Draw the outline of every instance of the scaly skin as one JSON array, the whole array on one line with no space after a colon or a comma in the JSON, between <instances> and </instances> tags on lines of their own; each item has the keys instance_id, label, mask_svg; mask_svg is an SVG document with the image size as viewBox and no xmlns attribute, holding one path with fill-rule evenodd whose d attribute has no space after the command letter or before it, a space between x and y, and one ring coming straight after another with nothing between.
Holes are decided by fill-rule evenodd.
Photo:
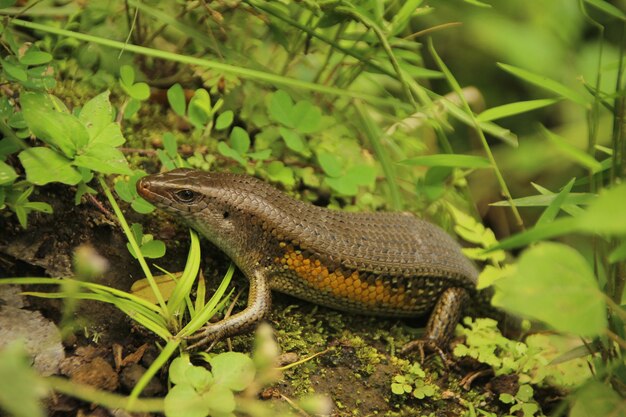
<instances>
[{"instance_id":1,"label":"scaly skin","mask_svg":"<svg viewBox=\"0 0 626 417\"><path fill-rule=\"evenodd\" d=\"M409 349L426 347L439 350L450 338L467 299L476 294L477 269L463 256L457 243L438 227L405 213L350 213L326 209L301 202L252 177L225 173L214 173L185 169L177 169L166 173L147 176L138 182L137 189L140 195L158 207L176 216L206 237L229 256L250 281L248 305L244 310L217 323L207 325L193 338L199 340L194 346L212 344L219 339L240 333L250 328L268 314L271 304L271 290L280 291L317 304L353 313L392 317L412 317L431 313L424 338L408 345Z\"/></svg>"}]
</instances>

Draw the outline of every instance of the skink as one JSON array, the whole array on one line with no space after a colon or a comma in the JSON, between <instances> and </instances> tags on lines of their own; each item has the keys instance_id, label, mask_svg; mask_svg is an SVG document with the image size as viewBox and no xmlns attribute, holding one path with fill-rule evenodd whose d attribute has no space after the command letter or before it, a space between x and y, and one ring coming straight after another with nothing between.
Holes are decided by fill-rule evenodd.
<instances>
[{"instance_id":1,"label":"skink","mask_svg":"<svg viewBox=\"0 0 626 417\"><path fill-rule=\"evenodd\" d=\"M477 269L463 254L457 242L435 225L405 213L349 213L319 207L299 201L253 177L227 173L212 173L188 169L177 169L169 172L146 176L137 183L137 190L142 197L191 226L229 256L249 280L248 306L243 310L215 324L208 324L192 338L198 341L194 346L206 345L247 330L267 315L271 305L271 290L279 291L324 306L352 313L392 317L412 317L430 314L424 337L409 344L408 349L440 349L450 338L467 300L476 295Z\"/></svg>"}]
</instances>

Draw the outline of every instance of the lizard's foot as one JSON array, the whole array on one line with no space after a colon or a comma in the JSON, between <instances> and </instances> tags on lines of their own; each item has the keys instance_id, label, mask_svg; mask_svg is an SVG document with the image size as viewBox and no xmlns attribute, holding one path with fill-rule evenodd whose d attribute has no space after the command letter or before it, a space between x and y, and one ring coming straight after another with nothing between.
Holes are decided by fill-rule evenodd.
<instances>
[{"instance_id":1,"label":"lizard's foot","mask_svg":"<svg viewBox=\"0 0 626 417\"><path fill-rule=\"evenodd\" d=\"M448 367L454 364L454 363L449 356L436 341L428 339L417 339L408 343L403 346L400 352L401 355L405 356L416 350L419 352L420 358L420 362L424 364L425 357L425 353L428 352L437 353L441 358L444 364L444 366Z\"/></svg>"},{"instance_id":2,"label":"lizard's foot","mask_svg":"<svg viewBox=\"0 0 626 417\"><path fill-rule=\"evenodd\" d=\"M195 342L186 348L187 351L194 350L200 347L207 346L204 350L209 351L213 348L216 343L222 339L224 335L224 331L223 326L218 325L214 324L208 324L203 327L194 334L190 336L185 337L186 340Z\"/></svg>"}]
</instances>

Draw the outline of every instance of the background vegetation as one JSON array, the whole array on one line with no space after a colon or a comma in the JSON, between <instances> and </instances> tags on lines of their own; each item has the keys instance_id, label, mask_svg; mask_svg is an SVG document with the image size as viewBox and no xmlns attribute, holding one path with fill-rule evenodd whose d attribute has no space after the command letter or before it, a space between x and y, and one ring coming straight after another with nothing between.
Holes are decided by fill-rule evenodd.
<instances>
[{"instance_id":1,"label":"background vegetation","mask_svg":"<svg viewBox=\"0 0 626 417\"><path fill-rule=\"evenodd\" d=\"M111 303L161 340L159 354L128 397L99 393L59 378L41 378L22 365L18 347L0 351L0 381L20 381L0 387L0 405L15 416L43 415L42 409L25 407L49 388L101 405L176 415L274 415L273 405L257 401L257 393L280 378L274 363L277 346L261 331L252 357L230 353L202 356L210 371L188 360L184 338L226 306L231 269L213 297L198 272L201 256L194 233L183 274L155 279L146 258L162 258L168 246L139 225L155 209L136 195L133 184L146 173L178 167L247 172L312 203L344 210L408 210L434 221L467 243L467 255L482 265L480 287L495 286L494 306L538 322L532 329L524 322L519 342L503 338L492 320L465 320L452 354L461 362L472 359L473 371L489 373L490 389L463 390L476 378L470 373L443 369L437 358L429 366L394 357L395 345L410 337L390 332L376 348L350 338L361 366L359 378L370 378L382 361L394 368L381 390L386 400L372 410L334 400L335 413L365 415L370 412L422 414L619 416L626 414L624 303L626 244L626 158L625 10L624 0L448 1L179 1L0 1L0 92L0 208L4 245L49 218L70 189L75 204L103 210L127 234L129 249L141 266L150 297L99 284L104 272L77 254L73 272L61 280L35 277L2 279L1 283L63 285L49 293L36 286L33 295L67 300L62 316L71 318L76 298ZM170 388L165 399L137 399L151 377L168 364ZM318 398L279 412L328 413L329 401ZM137 223L128 224L115 198L127 212ZM509 388L497 388L495 381L514 380ZM163 289L171 280L179 283L171 293ZM320 366L319 357L298 366ZM302 343L287 337L281 345ZM12 270L3 275L29 275Z\"/></svg>"}]
</instances>

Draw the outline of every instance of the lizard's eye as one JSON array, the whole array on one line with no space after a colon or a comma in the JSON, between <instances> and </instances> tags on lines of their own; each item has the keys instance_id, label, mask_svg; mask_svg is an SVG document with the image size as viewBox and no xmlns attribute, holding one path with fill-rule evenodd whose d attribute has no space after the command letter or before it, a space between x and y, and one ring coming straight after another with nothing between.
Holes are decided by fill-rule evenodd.
<instances>
[{"instance_id":1,"label":"lizard's eye","mask_svg":"<svg viewBox=\"0 0 626 417\"><path fill-rule=\"evenodd\" d=\"M189 203L193 201L196 197L196 193L194 191L187 189L183 189L181 190L176 192L175 195L177 199L181 202L185 203Z\"/></svg>"}]
</instances>

